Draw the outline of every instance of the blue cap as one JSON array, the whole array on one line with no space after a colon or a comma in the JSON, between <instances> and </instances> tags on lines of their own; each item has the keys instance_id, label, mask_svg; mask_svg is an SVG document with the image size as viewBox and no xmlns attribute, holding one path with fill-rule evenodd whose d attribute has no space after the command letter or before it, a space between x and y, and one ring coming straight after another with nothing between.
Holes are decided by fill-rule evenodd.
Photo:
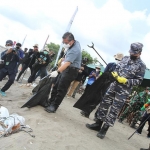
<instances>
[{"instance_id":1,"label":"blue cap","mask_svg":"<svg viewBox=\"0 0 150 150\"><path fill-rule=\"evenodd\" d=\"M6 46L8 44L12 44L13 46L13 41L11 40L7 40L6 42Z\"/></svg>"}]
</instances>

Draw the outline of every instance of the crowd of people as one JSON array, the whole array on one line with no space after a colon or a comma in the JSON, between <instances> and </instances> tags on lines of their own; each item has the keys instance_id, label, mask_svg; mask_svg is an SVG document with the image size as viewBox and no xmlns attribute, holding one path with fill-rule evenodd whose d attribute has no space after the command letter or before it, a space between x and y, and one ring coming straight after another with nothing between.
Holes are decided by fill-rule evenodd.
<instances>
[{"instance_id":1,"label":"crowd of people","mask_svg":"<svg viewBox=\"0 0 150 150\"><path fill-rule=\"evenodd\" d=\"M2 96L6 96L6 92L12 85L16 79L17 82L21 82L23 78L23 74L26 72L27 68L30 68L30 75L27 81L27 86L30 86L39 75L41 79L48 75L52 78L53 85L49 101L49 106L46 107L45 110L50 113L55 113L59 107L65 96L67 96L67 98L74 97L81 84L85 82L87 77L87 82L84 94L88 93L95 90L93 88L95 83L101 84L100 79L103 76L111 75L113 79L110 84L101 95L98 100L94 100L86 105L89 105L88 109L81 109L81 115L88 118L92 111L98 106L95 115L95 123L91 124L86 124L86 127L92 130L96 130L98 132L97 137L103 139L108 131L109 127L113 127L118 116L121 124L125 119L132 118L130 121L130 126L134 128L138 121L141 120L140 128L137 131L137 133L141 134L145 121L149 121L150 119L146 120L149 116L149 112L142 113L150 104L148 100L148 96L150 93L150 88L148 87L142 92L138 93L134 92L129 101L128 99L132 92L133 87L141 84L144 77L146 67L140 57L142 53L143 43L132 43L129 52L130 56L126 56L124 57L122 53L119 53L114 56L116 62L109 63L106 67L103 73L98 65L90 74L87 67L88 59L86 58L82 58L82 55L80 43L75 39L73 33L67 32L62 37L64 50L61 55L56 68L49 74L47 70L47 66L51 63L54 55L54 53L50 51L47 47L40 51L38 44L34 44L33 49L24 48L24 52L21 48L21 44L17 43L14 47L12 40L7 40L5 45L6 49L1 55L1 59L0 74L0 82L8 75L8 80L6 84L1 88L0 93ZM148 137L150 137L150 126L148 132ZM18 71L18 67L22 65L21 69L22 70ZM122 112L119 114L120 110Z\"/></svg>"},{"instance_id":2,"label":"crowd of people","mask_svg":"<svg viewBox=\"0 0 150 150\"><path fill-rule=\"evenodd\" d=\"M7 75L9 77L8 81L0 91L0 94L5 97L6 95L5 91L7 91L15 81L15 77L17 82L20 82L20 77L25 73L28 68L30 68L30 73L31 73L28 79L28 83L27 86L30 86L33 81L39 76L42 78L46 76L47 74L47 70L46 68L49 63L52 62L52 59L54 55L54 53L50 51L47 47L44 50L40 51L39 52L38 45L39 44L35 44L33 47L33 49L29 49L25 48L24 51L21 49L21 44L19 43L18 42L15 46L12 40L7 40L5 46L6 46L6 50L1 53L1 62L5 61L3 62L5 63L1 63L0 69L1 67L0 74L0 81L4 79ZM21 71L19 71L18 69L21 64Z\"/></svg>"}]
</instances>

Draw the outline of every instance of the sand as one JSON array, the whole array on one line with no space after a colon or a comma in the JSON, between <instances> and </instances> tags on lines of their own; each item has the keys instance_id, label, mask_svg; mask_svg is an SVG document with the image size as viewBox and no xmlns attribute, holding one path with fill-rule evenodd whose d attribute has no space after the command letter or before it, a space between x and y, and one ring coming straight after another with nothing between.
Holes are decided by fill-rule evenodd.
<instances>
[{"instance_id":1,"label":"sand","mask_svg":"<svg viewBox=\"0 0 150 150\"><path fill-rule=\"evenodd\" d=\"M94 111L91 115L89 119L85 118L80 115L80 110L76 109L72 107L79 97L81 95L77 95L76 99L70 98L71 99L64 98L63 102L56 113L51 114L46 112L43 107L39 106L30 109L26 108L20 108L31 96L32 87L21 87L19 83L15 82L12 86L6 93L7 97L4 98L0 97L0 102L3 106L7 107L10 113L17 113L22 116L26 119L26 123L33 129L33 134L36 136L33 138L24 132L15 133L8 137L0 138L0 150L138 150L142 147L147 148L149 144L149 139L146 138L147 130L146 132L147 127L144 128L142 135L135 134L129 141L128 138L134 131L134 129L130 128L127 123L121 124L116 121L115 126L108 131L106 137L102 140L96 137L97 132L89 130L85 126L86 123L93 123ZM4 81L0 82L0 87L2 87L6 81L5 79Z\"/></svg>"}]
</instances>

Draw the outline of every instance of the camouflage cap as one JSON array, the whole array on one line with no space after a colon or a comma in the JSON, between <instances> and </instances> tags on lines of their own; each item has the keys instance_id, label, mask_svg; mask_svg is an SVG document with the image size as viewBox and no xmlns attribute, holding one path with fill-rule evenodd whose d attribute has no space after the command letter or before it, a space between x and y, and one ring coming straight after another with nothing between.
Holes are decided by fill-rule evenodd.
<instances>
[{"instance_id":1,"label":"camouflage cap","mask_svg":"<svg viewBox=\"0 0 150 150\"><path fill-rule=\"evenodd\" d=\"M133 54L140 54L138 53L142 52L143 44L138 42L137 43L133 43L131 44L129 52Z\"/></svg>"}]
</instances>

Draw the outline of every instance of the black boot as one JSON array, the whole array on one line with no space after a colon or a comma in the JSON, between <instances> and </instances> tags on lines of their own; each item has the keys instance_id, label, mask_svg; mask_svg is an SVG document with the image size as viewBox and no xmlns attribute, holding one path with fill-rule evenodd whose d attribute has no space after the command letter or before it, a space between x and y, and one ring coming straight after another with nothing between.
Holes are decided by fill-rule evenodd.
<instances>
[{"instance_id":1,"label":"black boot","mask_svg":"<svg viewBox=\"0 0 150 150\"><path fill-rule=\"evenodd\" d=\"M81 113L81 115L87 118L89 118L89 116L90 114L84 111L79 112Z\"/></svg>"},{"instance_id":2,"label":"black boot","mask_svg":"<svg viewBox=\"0 0 150 150\"><path fill-rule=\"evenodd\" d=\"M45 110L49 113L55 113L58 107L56 107L56 106L51 104L51 105L46 108Z\"/></svg>"},{"instance_id":3,"label":"black boot","mask_svg":"<svg viewBox=\"0 0 150 150\"><path fill-rule=\"evenodd\" d=\"M103 123L103 121L99 120L98 120L93 124L86 124L86 127L92 130L99 131L100 130Z\"/></svg>"},{"instance_id":4,"label":"black boot","mask_svg":"<svg viewBox=\"0 0 150 150\"><path fill-rule=\"evenodd\" d=\"M97 137L101 138L102 140L104 138L109 127L110 126L105 123L97 135Z\"/></svg>"}]
</instances>

